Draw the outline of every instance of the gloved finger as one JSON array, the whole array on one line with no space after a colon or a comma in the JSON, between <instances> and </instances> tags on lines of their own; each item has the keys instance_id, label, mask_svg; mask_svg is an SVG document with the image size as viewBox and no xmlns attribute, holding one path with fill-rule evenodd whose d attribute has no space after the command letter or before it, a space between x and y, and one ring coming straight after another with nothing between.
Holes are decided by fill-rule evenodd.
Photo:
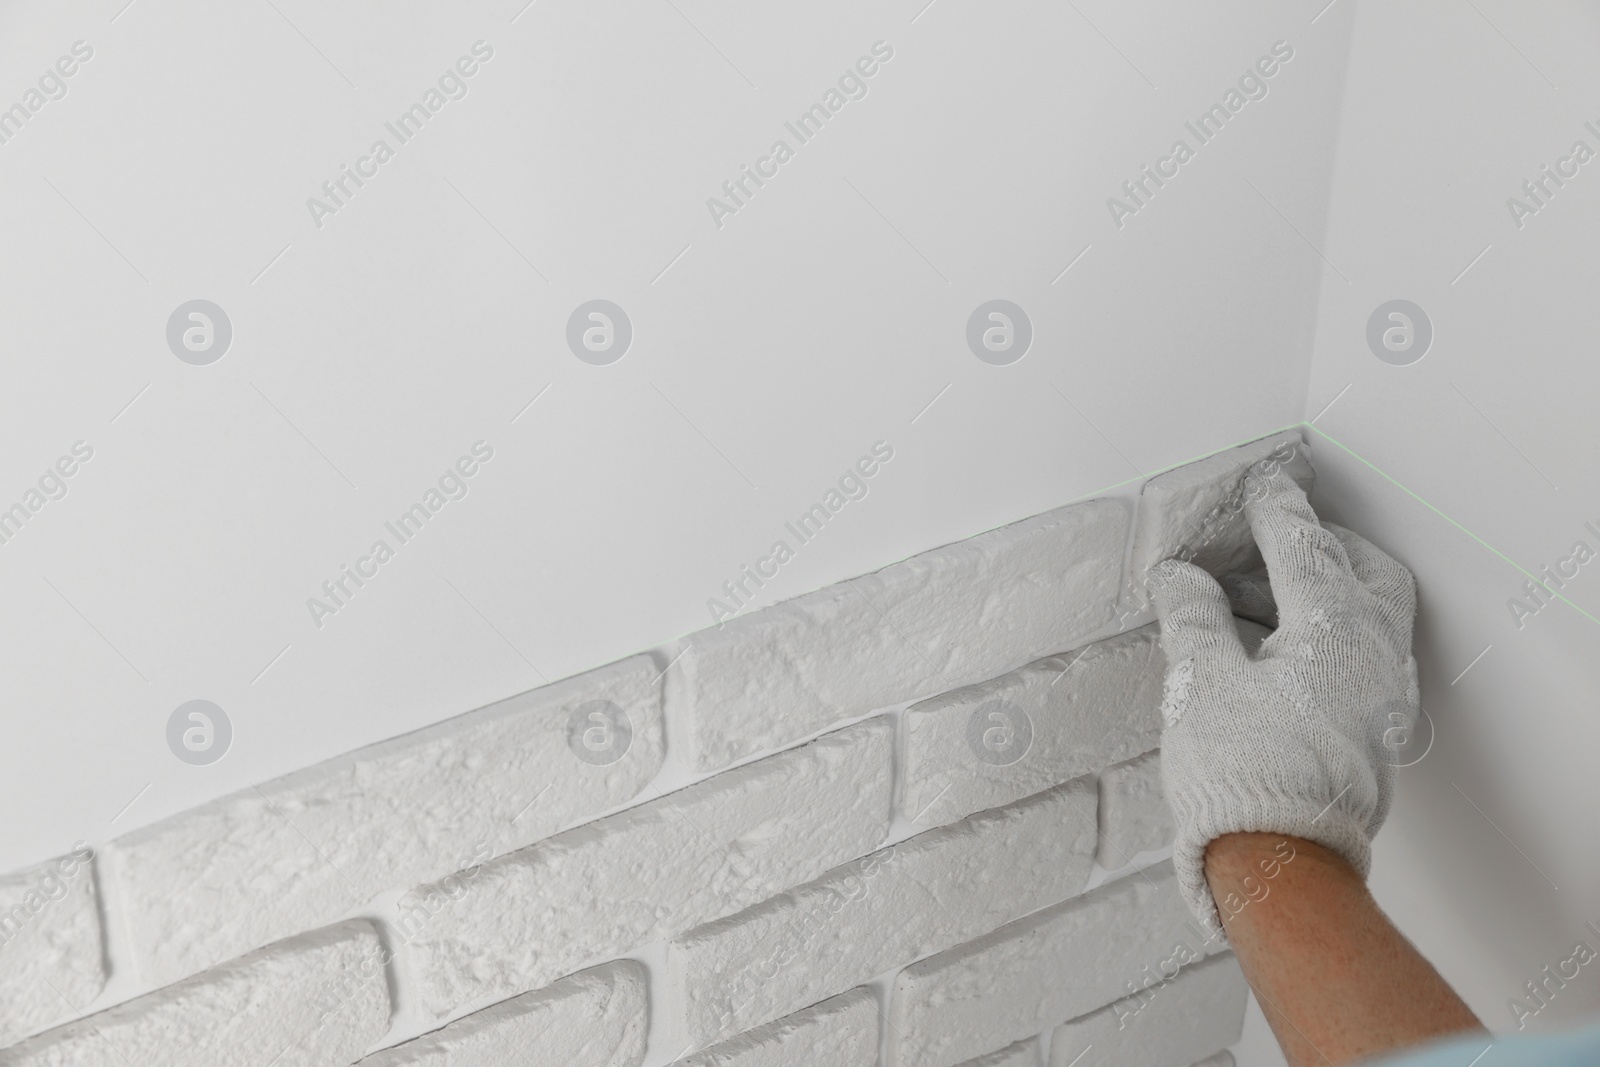
<instances>
[{"instance_id":1,"label":"gloved finger","mask_svg":"<svg viewBox=\"0 0 1600 1067\"><path fill-rule=\"evenodd\" d=\"M1412 627L1416 611L1416 586L1414 577L1408 569L1359 534L1332 523L1323 523L1324 527L1336 536L1343 546L1356 578L1372 592L1378 603L1381 619L1399 648L1410 649Z\"/></svg>"},{"instance_id":2,"label":"gloved finger","mask_svg":"<svg viewBox=\"0 0 1600 1067\"><path fill-rule=\"evenodd\" d=\"M1151 596L1160 625L1160 641L1170 665L1199 654L1245 657L1237 632L1227 598L1217 581L1209 573L1189 563L1169 559L1158 564L1150 570Z\"/></svg>"},{"instance_id":3,"label":"gloved finger","mask_svg":"<svg viewBox=\"0 0 1600 1067\"><path fill-rule=\"evenodd\" d=\"M1309 624L1313 613L1339 601L1356 581L1351 564L1339 539L1321 525L1300 486L1281 468L1267 477L1253 471L1246 476L1244 512L1266 563L1279 613L1279 629L1293 629Z\"/></svg>"},{"instance_id":4,"label":"gloved finger","mask_svg":"<svg viewBox=\"0 0 1600 1067\"><path fill-rule=\"evenodd\" d=\"M1229 601L1233 615L1254 621L1274 629L1278 624L1278 610L1272 591L1269 577L1265 570L1238 572L1222 576L1219 581Z\"/></svg>"}]
</instances>

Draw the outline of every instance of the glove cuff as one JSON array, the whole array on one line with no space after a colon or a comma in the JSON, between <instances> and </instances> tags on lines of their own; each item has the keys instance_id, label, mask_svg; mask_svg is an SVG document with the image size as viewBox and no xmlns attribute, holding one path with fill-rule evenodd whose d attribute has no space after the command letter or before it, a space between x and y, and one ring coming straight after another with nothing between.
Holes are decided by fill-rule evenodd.
<instances>
[{"instance_id":1,"label":"glove cuff","mask_svg":"<svg viewBox=\"0 0 1600 1067\"><path fill-rule=\"evenodd\" d=\"M1371 844L1366 820L1340 807L1338 800L1321 810L1309 808L1305 799L1259 793L1242 794L1212 782L1203 789L1172 799L1178 830L1174 844L1173 863L1182 896L1208 934L1222 934L1223 928L1217 905L1204 874L1204 856L1207 845L1215 838L1234 832L1274 833L1309 840L1341 855L1365 880L1371 866Z\"/></svg>"}]
</instances>

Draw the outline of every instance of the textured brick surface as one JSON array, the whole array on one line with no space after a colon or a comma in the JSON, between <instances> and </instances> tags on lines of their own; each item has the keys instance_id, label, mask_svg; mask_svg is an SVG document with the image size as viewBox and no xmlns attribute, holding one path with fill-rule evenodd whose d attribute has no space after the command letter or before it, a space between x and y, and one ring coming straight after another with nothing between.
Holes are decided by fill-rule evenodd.
<instances>
[{"instance_id":1,"label":"textured brick surface","mask_svg":"<svg viewBox=\"0 0 1600 1067\"><path fill-rule=\"evenodd\" d=\"M1025 667L1014 672L913 705L905 713L901 808L908 817L925 826L947 823L978 810L1002 805L1147 751L1158 745L1162 723L1159 710L1165 665L1154 624ZM972 740L973 722L998 708L1017 708L1031 724L1031 742L1021 758L1004 766L986 762Z\"/></svg>"},{"instance_id":2,"label":"textured brick surface","mask_svg":"<svg viewBox=\"0 0 1600 1067\"><path fill-rule=\"evenodd\" d=\"M580 972L543 989L515 997L458 1020L434 1032L363 1059L358 1067L626 1067L637 1067L644 1060L648 1022L646 971L636 963L623 961Z\"/></svg>"},{"instance_id":3,"label":"textured brick surface","mask_svg":"<svg viewBox=\"0 0 1600 1067\"><path fill-rule=\"evenodd\" d=\"M899 1063L946 1067L1113 1002L1146 967L1156 972L1180 944L1194 954L1206 951L1182 901L1169 863L1127 877L907 968L896 977L890 1039Z\"/></svg>"},{"instance_id":4,"label":"textured brick surface","mask_svg":"<svg viewBox=\"0 0 1600 1067\"><path fill-rule=\"evenodd\" d=\"M687 1035L697 1046L773 1019L921 957L962 942L1080 892L1089 875L1095 843L1094 790L1084 778L1004 808L983 812L951 826L928 831L746 910L693 931L669 945L667 968L675 1009L682 1011Z\"/></svg>"},{"instance_id":5,"label":"textured brick surface","mask_svg":"<svg viewBox=\"0 0 1600 1067\"><path fill-rule=\"evenodd\" d=\"M1310 461L1297 434L1284 434L1158 477L1145 488L1134 533L1124 503L1100 500L1055 510L693 635L674 669L641 655L317 765L124 835L58 885L43 867L0 878L0 1045L0 1065L349 1065L388 1039L390 996L456 1021L360 1060L363 1067L572 1064L635 1067L680 1055L683 1067L765 1067L819 1063L876 1067L882 1039L899 1067L1038 1067L1052 1041L1055 1067L1077 1040L1099 1061L1180 1067L1237 1038L1244 988L1233 962L1195 963L1221 945L1205 942L1179 899L1167 863L1081 893L1095 861L1112 870L1171 841L1158 757L1163 660L1154 624L1086 644L1113 625L1131 535L1142 567L1187 548L1216 572L1258 563L1238 509L1245 467L1275 451L1308 483ZM117 914L128 932L116 996L144 995L75 1023L60 1002L91 1003L109 980L100 914ZM666 795L639 796L662 768L668 711L684 739L681 767L722 772ZM584 744L602 701L625 710L632 740L616 762ZM387 904L398 890L397 919L381 938L366 920L328 924ZM652 1004L646 969L625 957L667 942ZM839 729L838 720L908 702L896 752L896 719L883 715ZM867 983L893 973L889 1023ZM924 831L883 849L896 815ZM1241 620L1240 635L1251 650L1268 631Z\"/></svg>"},{"instance_id":6,"label":"textured brick surface","mask_svg":"<svg viewBox=\"0 0 1600 1067\"><path fill-rule=\"evenodd\" d=\"M868 989L856 989L741 1035L678 1062L679 1067L876 1067L879 1047L879 1012L876 999Z\"/></svg>"},{"instance_id":7,"label":"textured brick surface","mask_svg":"<svg viewBox=\"0 0 1600 1067\"><path fill-rule=\"evenodd\" d=\"M371 924L359 921L344 923L280 942L204 974L40 1035L0 1053L3 1067L332 1067L352 1063L388 1029L390 1007L383 967L383 950Z\"/></svg>"},{"instance_id":8,"label":"textured brick surface","mask_svg":"<svg viewBox=\"0 0 1600 1067\"><path fill-rule=\"evenodd\" d=\"M695 633L682 663L682 691L691 705L691 756L695 766L707 770L807 735L842 718L985 679L1078 643L1113 620L1128 524L1123 504L1103 499L1065 507L906 560L877 571Z\"/></svg>"},{"instance_id":9,"label":"textured brick surface","mask_svg":"<svg viewBox=\"0 0 1600 1067\"><path fill-rule=\"evenodd\" d=\"M620 955L659 937L673 935L744 908L876 848L887 834L890 811L892 724L881 716L827 735L807 745L743 766L486 864L459 899L438 911L407 946L427 1004L439 1013L485 998L499 999L541 986L574 969Z\"/></svg>"},{"instance_id":10,"label":"textured brick surface","mask_svg":"<svg viewBox=\"0 0 1600 1067\"><path fill-rule=\"evenodd\" d=\"M1242 510L1244 477L1251 464L1276 455L1288 473L1310 493L1314 478L1308 445L1297 428L1265 438L1160 475L1145 483L1139 500L1130 570L1134 603L1145 603L1145 580L1150 567L1160 561L1178 555L1217 575L1257 570L1264 565Z\"/></svg>"},{"instance_id":11,"label":"textured brick surface","mask_svg":"<svg viewBox=\"0 0 1600 1067\"><path fill-rule=\"evenodd\" d=\"M0 879L0 1045L8 1044L70 1016L98 996L106 980L92 848L81 845L72 852Z\"/></svg>"},{"instance_id":12,"label":"textured brick surface","mask_svg":"<svg viewBox=\"0 0 1600 1067\"><path fill-rule=\"evenodd\" d=\"M1017 1042L995 1052L963 1062L959 1067L1039 1067L1041 1060L1038 1040L1030 1038L1024 1041Z\"/></svg>"},{"instance_id":13,"label":"textured brick surface","mask_svg":"<svg viewBox=\"0 0 1600 1067\"><path fill-rule=\"evenodd\" d=\"M403 888L447 874L465 862L519 847L635 795L660 767L662 751L658 671L647 657L635 657L356 752L198 808L116 840L108 851L140 977L148 984L164 984L281 937L331 921L386 889ZM624 708L632 724L632 742L621 759L607 766L581 761L568 745L569 716L583 703L604 699Z\"/></svg>"},{"instance_id":14,"label":"textured brick surface","mask_svg":"<svg viewBox=\"0 0 1600 1067\"><path fill-rule=\"evenodd\" d=\"M1162 849L1171 843L1175 828L1165 797L1161 773L1160 755L1158 750L1108 768L1099 775L1099 824L1100 836L1097 860L1102 867L1112 870L1127 865L1139 851Z\"/></svg>"},{"instance_id":15,"label":"textured brick surface","mask_svg":"<svg viewBox=\"0 0 1600 1067\"><path fill-rule=\"evenodd\" d=\"M1121 1067L1130 1063L1144 1067L1183 1067L1235 1044L1241 1035L1249 991L1236 959L1229 953L1182 968L1176 977L1055 1028L1049 1067Z\"/></svg>"}]
</instances>

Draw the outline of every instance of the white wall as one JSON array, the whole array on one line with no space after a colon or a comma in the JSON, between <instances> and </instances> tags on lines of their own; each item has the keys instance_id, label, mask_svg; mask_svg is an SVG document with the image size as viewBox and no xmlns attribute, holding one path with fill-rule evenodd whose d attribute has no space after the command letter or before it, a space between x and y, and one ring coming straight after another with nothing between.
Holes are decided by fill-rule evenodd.
<instances>
[{"instance_id":1,"label":"white wall","mask_svg":"<svg viewBox=\"0 0 1600 1067\"><path fill-rule=\"evenodd\" d=\"M76 439L92 442L96 459L0 555L0 684L13 741L0 752L0 803L29 814L0 836L3 870L138 826L208 798L706 625L706 602L879 438L897 453L870 492L762 592L769 603L1307 417L1351 451L1318 439L1319 505L1399 554L1422 579L1421 659L1437 747L1402 775L1402 801L1378 846L1379 898L1496 1029L1511 1024L1505 1000L1570 949L1597 896L1593 638L1600 584L1587 570L1521 630L1505 602L1600 520L1586 309L1595 286L1593 165L1518 229L1505 200L1600 122L1592 57L1600 16L1583 4L1372 4L1114 5L809 5L776 11L713 3L574 5L473 4L379 14L377 6L235 6L116 0L89 12L13 4L0 17L0 100L10 101L76 39L91 41L96 57L0 154L0 307L8 352L0 412L0 500L12 502ZM320 631L303 603L478 438L498 451L471 491ZM473 84L344 211L315 230L303 201L479 37L497 50ZM719 230L704 201L879 38L896 49L868 92ZM1297 55L1227 131L1119 231L1104 202L1279 38ZM607 369L580 364L560 342L567 313L596 294L626 306L639 333L628 357ZM967 312L995 295L1021 302L1038 329L1033 352L1009 369L981 365L961 341ZM212 367L179 364L160 337L170 309L195 295L219 301L238 328L233 351ZM234 717L235 748L210 768L177 764L162 737L172 707L195 696L216 700ZM1438 330L1429 356L1408 368L1380 364L1362 337L1371 310L1397 296L1420 302ZM1600 981L1572 983L1533 1025L1567 1023L1600 1008ZM1240 1062L1273 1063L1260 1031Z\"/></svg>"},{"instance_id":2,"label":"white wall","mask_svg":"<svg viewBox=\"0 0 1600 1067\"><path fill-rule=\"evenodd\" d=\"M6 377L0 396L0 503L11 504L79 438L96 456L0 555L0 702L8 721L0 765L4 870L139 826L198 802L706 625L710 597L877 439L897 452L870 492L762 592L768 603L1307 417L1352 452L1318 439L1319 505L1399 554L1422 579L1421 661L1437 746L1402 777L1402 801L1379 845L1374 885L1385 905L1496 1029L1523 982L1568 952L1597 895L1593 636L1600 584L1588 569L1521 630L1505 606L1530 572L1565 555L1600 513L1586 321L1594 281L1592 165L1519 230L1504 201L1599 121L1592 54L1600 18L1586 5L1294 3L1201 8L1163 3L808 5L756 12L732 3L393 6L238 5L112 0L89 9L23 3L0 12L0 103L9 104L79 38L96 54L0 153L0 303ZM348 608L315 630L304 603L476 439L493 442L497 458ZM858 100L719 231L703 202L879 38L896 52ZM303 203L478 38L496 48L481 74L339 214L314 229ZM1279 38L1297 55L1228 129L1120 231L1104 203ZM1033 352L1008 369L981 365L961 341L967 312L996 295L1022 303L1038 329ZM560 339L568 312L597 294L626 306L639 332L632 352L611 368L580 364ZM178 363L161 337L170 310L196 295L220 302L237 328L232 351L210 368ZM1380 364L1362 337L1372 308L1397 296L1421 303L1439 332L1429 356L1408 368ZM206 768L177 763L163 737L173 707L198 696L227 708L238 734L226 759ZM1572 983L1534 1025L1568 1021L1600 1008L1600 981ZM1240 1063L1271 1063L1257 1031Z\"/></svg>"},{"instance_id":3,"label":"white wall","mask_svg":"<svg viewBox=\"0 0 1600 1067\"><path fill-rule=\"evenodd\" d=\"M0 552L0 698L9 726L0 754L0 806L19 813L0 837L0 870L129 830L196 803L707 625L707 601L880 438L897 458L762 594L781 599L1292 423L1301 414L1321 243L1350 7L1253 2L1214 12L1179 4L806 4L778 10L726 3L374 5L211 5L173 0L83 6L9 5L0 18L0 100L13 100L78 39L95 55L0 153L0 322L5 322L6 387L0 394L0 500L19 500L45 467L81 438L95 456ZM879 39L895 58L745 209L716 229L704 201ZM480 438L496 457L351 603L317 630L305 603ZM1105 202L1280 39L1295 57L1149 206L1117 230ZM480 38L495 56L340 212L315 228L305 203ZM1023 304L1037 328L1033 351L1010 368L980 364L962 341L968 313L998 295ZM625 306L638 336L621 363L593 368L564 348L566 316L595 295ZM236 328L227 356L203 368L173 358L162 331L175 306L197 296L220 303ZM198 697L225 708L236 734L226 758L206 768L178 763L163 736L173 708Z\"/></svg>"},{"instance_id":4,"label":"white wall","mask_svg":"<svg viewBox=\"0 0 1600 1067\"><path fill-rule=\"evenodd\" d=\"M1519 229L1505 202L1581 139L1600 152L1600 139L1583 124L1600 120L1594 52L1600 13L1586 4L1520 5L1494 0L1361 6L1356 25L1326 254L1345 276L1324 276L1307 412L1309 418L1349 387L1315 424L1351 451L1318 441L1319 506L1392 550L1418 574L1423 605L1417 636L1426 710L1437 728L1433 752L1401 774L1401 796L1389 829L1379 838L1373 883L1380 900L1495 1031L1515 1027L1506 1002L1545 966L1569 957L1586 921L1600 919L1600 780L1594 766L1600 735L1594 712L1600 685L1593 652L1600 630L1600 568L1583 567L1555 602L1519 627L1507 605L1531 572L1571 554L1575 540L1600 548L1585 522L1600 524L1600 483L1593 415L1597 380L1588 320L1600 271L1592 243L1600 212L1600 165L1589 164ZM1367 316L1394 297L1416 301L1431 317L1437 336L1427 356L1407 367L1380 363L1363 341ZM1568 1024L1600 1009L1600 980L1584 970L1528 1028Z\"/></svg>"}]
</instances>

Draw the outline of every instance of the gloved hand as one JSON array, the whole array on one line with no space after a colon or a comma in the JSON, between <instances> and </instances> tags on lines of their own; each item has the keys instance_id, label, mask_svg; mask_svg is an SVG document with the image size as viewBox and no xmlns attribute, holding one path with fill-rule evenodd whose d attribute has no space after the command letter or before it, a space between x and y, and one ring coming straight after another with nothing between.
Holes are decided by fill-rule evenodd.
<instances>
[{"instance_id":1,"label":"gloved hand","mask_svg":"<svg viewBox=\"0 0 1600 1067\"><path fill-rule=\"evenodd\" d=\"M1395 770L1384 732L1398 725L1411 730L1421 705L1411 644L1416 588L1410 572L1364 539L1341 527L1319 523L1302 490L1281 470L1267 478L1253 470L1246 478L1245 514L1267 564L1279 627L1253 655L1240 643L1227 595L1216 579L1194 565L1169 559L1151 569L1151 589L1168 666L1163 707L1162 766L1167 794L1177 825L1173 860L1182 894L1210 933L1222 928L1204 873L1204 849L1213 838L1232 832L1273 832L1308 839L1340 853L1365 878L1370 868L1371 840L1389 812Z\"/></svg>"}]
</instances>

